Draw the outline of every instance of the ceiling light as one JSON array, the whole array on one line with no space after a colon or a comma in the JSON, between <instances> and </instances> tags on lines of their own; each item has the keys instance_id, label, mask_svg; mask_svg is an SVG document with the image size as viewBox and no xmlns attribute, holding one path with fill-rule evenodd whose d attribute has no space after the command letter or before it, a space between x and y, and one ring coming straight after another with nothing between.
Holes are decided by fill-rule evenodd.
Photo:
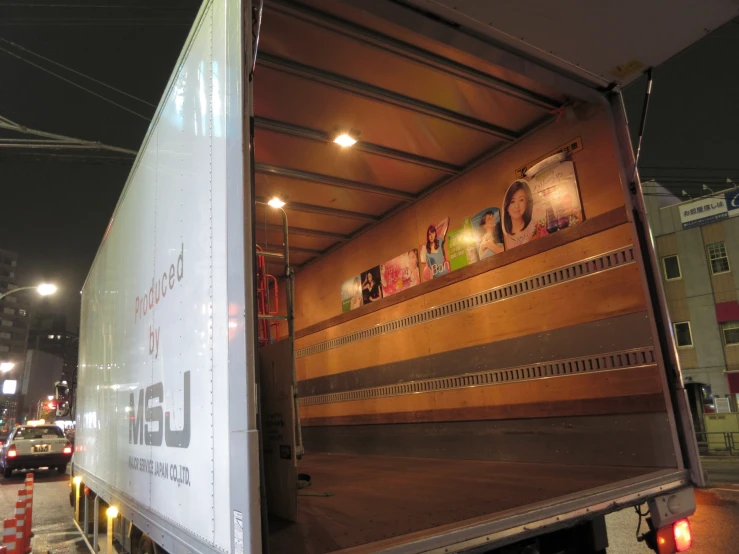
<instances>
[{"instance_id":1,"label":"ceiling light","mask_svg":"<svg viewBox=\"0 0 739 554\"><path fill-rule=\"evenodd\" d=\"M285 202L281 201L278 197L273 197L272 199L268 201L268 205L273 208L277 209L281 208L285 206Z\"/></svg>"},{"instance_id":2,"label":"ceiling light","mask_svg":"<svg viewBox=\"0 0 739 554\"><path fill-rule=\"evenodd\" d=\"M341 133L334 138L333 142L339 145L343 148L350 147L354 145L358 141L347 133Z\"/></svg>"}]
</instances>

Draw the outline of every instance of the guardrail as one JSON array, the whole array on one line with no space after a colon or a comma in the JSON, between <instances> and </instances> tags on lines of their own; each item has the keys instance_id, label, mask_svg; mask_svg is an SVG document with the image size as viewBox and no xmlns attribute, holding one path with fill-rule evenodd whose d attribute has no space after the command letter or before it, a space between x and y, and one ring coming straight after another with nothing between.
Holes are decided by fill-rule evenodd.
<instances>
[{"instance_id":1,"label":"guardrail","mask_svg":"<svg viewBox=\"0 0 739 554\"><path fill-rule=\"evenodd\" d=\"M3 527L2 546L0 546L0 554L31 554L32 520L33 492L34 478L33 473L28 473L26 477L23 488L19 489L13 517L5 519L3 523Z\"/></svg>"},{"instance_id":2,"label":"guardrail","mask_svg":"<svg viewBox=\"0 0 739 554\"><path fill-rule=\"evenodd\" d=\"M696 432L699 451L702 456L709 456L724 457L739 456L739 432Z\"/></svg>"}]
</instances>

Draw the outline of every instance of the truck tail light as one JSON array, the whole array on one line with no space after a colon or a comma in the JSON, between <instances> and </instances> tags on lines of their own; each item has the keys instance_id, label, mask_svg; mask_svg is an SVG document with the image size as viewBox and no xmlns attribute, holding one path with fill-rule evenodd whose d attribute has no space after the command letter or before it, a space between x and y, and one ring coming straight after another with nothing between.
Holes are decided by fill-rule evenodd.
<instances>
[{"instance_id":1,"label":"truck tail light","mask_svg":"<svg viewBox=\"0 0 739 554\"><path fill-rule=\"evenodd\" d=\"M684 519L678 521L673 524L673 534L675 542L676 552L682 552L687 551L692 545L692 535L690 525L688 519Z\"/></svg>"},{"instance_id":2,"label":"truck tail light","mask_svg":"<svg viewBox=\"0 0 739 554\"><path fill-rule=\"evenodd\" d=\"M66 454L71 454L72 452L72 446L70 441L67 441L63 450L63 453Z\"/></svg>"},{"instance_id":3,"label":"truck tail light","mask_svg":"<svg viewBox=\"0 0 739 554\"><path fill-rule=\"evenodd\" d=\"M9 458L15 458L17 455L17 450L15 445L11 445L8 449L7 456Z\"/></svg>"},{"instance_id":4,"label":"truck tail light","mask_svg":"<svg viewBox=\"0 0 739 554\"><path fill-rule=\"evenodd\" d=\"M659 554L673 554L686 551L690 549L692 545L692 533L688 519L681 519L656 531L656 548L652 547Z\"/></svg>"}]
</instances>

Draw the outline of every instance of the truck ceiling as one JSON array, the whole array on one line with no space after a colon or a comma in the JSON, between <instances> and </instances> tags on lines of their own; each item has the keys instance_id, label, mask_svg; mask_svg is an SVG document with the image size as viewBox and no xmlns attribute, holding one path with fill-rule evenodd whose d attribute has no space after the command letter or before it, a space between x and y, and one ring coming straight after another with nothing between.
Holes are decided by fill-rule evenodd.
<instances>
[{"instance_id":1,"label":"truck ceiling","mask_svg":"<svg viewBox=\"0 0 739 554\"><path fill-rule=\"evenodd\" d=\"M467 0L300 0L270 0L265 2L254 83L256 197L264 201L276 196L285 202L290 226L291 262L300 268L501 152L523 137L562 116L564 105L580 101L600 102L599 88L623 85L640 75L643 69L662 62L738 14L736 0L680 1L678 6L663 0L640 2L631 0L611 5L574 0L558 5L531 0L513 4ZM274 251L282 243L281 215L275 210L259 205L256 212L256 242ZM344 148L332 142L339 134L349 134L358 142ZM512 53L512 46L525 54Z\"/></svg>"},{"instance_id":2,"label":"truck ceiling","mask_svg":"<svg viewBox=\"0 0 739 554\"><path fill-rule=\"evenodd\" d=\"M413 10L391 2L361 3L325 1L295 2L278 0L265 2L254 83L256 198L263 201L275 197L285 200L290 229L291 262L298 266L308 263L502 151L526 135L556 119L565 103L587 97L592 91L571 86L553 73L513 56L498 59L498 64L470 52L477 42L448 45L448 27ZM256 241L274 252L282 243L281 214L267 206L256 206ZM340 134L348 134L358 141L352 147L342 147L332 141ZM386 15L369 12L379 8L393 10Z\"/></svg>"}]
</instances>

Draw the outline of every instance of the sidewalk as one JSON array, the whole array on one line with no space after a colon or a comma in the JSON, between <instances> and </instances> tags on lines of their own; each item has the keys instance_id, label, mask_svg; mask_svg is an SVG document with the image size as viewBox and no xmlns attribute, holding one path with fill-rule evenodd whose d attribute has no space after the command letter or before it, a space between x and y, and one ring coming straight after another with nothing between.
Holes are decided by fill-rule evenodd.
<instances>
[{"instance_id":1,"label":"sidewalk","mask_svg":"<svg viewBox=\"0 0 739 554\"><path fill-rule=\"evenodd\" d=\"M701 460L703 468L708 477L709 486L715 486L721 484L739 484L739 456L728 457L702 457Z\"/></svg>"}]
</instances>

